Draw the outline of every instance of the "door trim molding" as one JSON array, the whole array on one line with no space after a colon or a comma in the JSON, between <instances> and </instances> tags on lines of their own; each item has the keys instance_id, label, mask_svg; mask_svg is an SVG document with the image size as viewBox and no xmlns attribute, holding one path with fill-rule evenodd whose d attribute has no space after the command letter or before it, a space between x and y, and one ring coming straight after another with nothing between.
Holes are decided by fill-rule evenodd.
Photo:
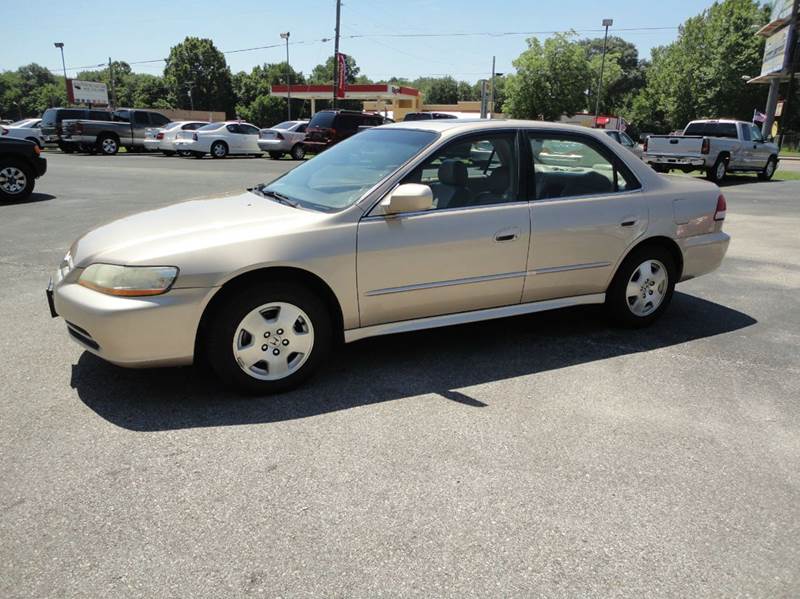
<instances>
[{"instance_id":1,"label":"door trim molding","mask_svg":"<svg viewBox=\"0 0 800 599\"><path fill-rule=\"evenodd\" d=\"M596 304L601 304L605 302L605 293L599 293L533 302L438 316L395 322L345 330L344 337L347 343L370 337L462 324L544 311L581 305Z\"/></svg>"},{"instance_id":2,"label":"door trim molding","mask_svg":"<svg viewBox=\"0 0 800 599\"><path fill-rule=\"evenodd\" d=\"M369 297L390 294L452 286L485 282L506 279L524 277L527 273L524 271L514 272L480 276L457 279L407 285L403 286L371 290L366 292L365 296Z\"/></svg>"},{"instance_id":3,"label":"door trim molding","mask_svg":"<svg viewBox=\"0 0 800 599\"><path fill-rule=\"evenodd\" d=\"M611 266L611 263L606 261L599 262L568 265L564 266L540 268L535 270L527 271L529 275L545 274L563 272L578 270L602 268Z\"/></svg>"}]
</instances>

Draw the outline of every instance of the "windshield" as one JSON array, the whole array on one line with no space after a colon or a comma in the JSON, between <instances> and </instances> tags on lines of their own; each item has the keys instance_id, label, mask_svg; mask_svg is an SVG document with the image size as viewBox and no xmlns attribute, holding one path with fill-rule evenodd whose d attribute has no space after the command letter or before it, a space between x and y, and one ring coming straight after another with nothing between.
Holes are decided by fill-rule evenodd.
<instances>
[{"instance_id":1,"label":"windshield","mask_svg":"<svg viewBox=\"0 0 800 599\"><path fill-rule=\"evenodd\" d=\"M224 125L226 123L220 122L216 122L205 125L196 130L201 131L210 131L218 129Z\"/></svg>"},{"instance_id":2,"label":"windshield","mask_svg":"<svg viewBox=\"0 0 800 599\"><path fill-rule=\"evenodd\" d=\"M12 123L9 125L10 127L23 128L37 121L35 120L37 119L24 119Z\"/></svg>"},{"instance_id":3,"label":"windshield","mask_svg":"<svg viewBox=\"0 0 800 599\"><path fill-rule=\"evenodd\" d=\"M323 153L304 163L273 182L260 188L264 193L275 192L301 205L315 209L329 211L341 210L353 204L366 192L385 177L393 172L437 138L435 132L397 129L370 129L359 133L332 147Z\"/></svg>"}]
</instances>

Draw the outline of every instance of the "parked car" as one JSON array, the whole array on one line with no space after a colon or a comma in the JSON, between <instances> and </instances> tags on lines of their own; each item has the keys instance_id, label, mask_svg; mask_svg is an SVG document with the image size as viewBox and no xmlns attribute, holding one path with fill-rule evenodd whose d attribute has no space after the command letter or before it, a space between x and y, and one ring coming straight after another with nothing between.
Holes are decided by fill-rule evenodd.
<instances>
[{"instance_id":1,"label":"parked car","mask_svg":"<svg viewBox=\"0 0 800 599\"><path fill-rule=\"evenodd\" d=\"M687 172L697 169L704 169L709 179L716 182L722 181L728 172L756 172L760 180L767 181L771 179L778 165L778 145L763 138L759 127L749 122L730 120L697 120L689 123L681 135L651 135L645 142L643 159L658 172L667 172L673 168Z\"/></svg>"},{"instance_id":2,"label":"parked car","mask_svg":"<svg viewBox=\"0 0 800 599\"><path fill-rule=\"evenodd\" d=\"M444 119L454 119L459 118L455 115L446 113L434 112L410 112L405 115L402 122L423 120Z\"/></svg>"},{"instance_id":3,"label":"parked car","mask_svg":"<svg viewBox=\"0 0 800 599\"><path fill-rule=\"evenodd\" d=\"M376 127L355 135L267 184L258 185L239 195L189 201L127 217L98 228L74 242L48 287L52 311L64 317L70 336L85 349L113 363L131 367L189 364L201 356L223 380L248 392L271 392L294 387L327 362L335 342L603 302L620 323L634 327L649 325L666 311L676 283L710 272L720 265L730 240L721 228L727 205L717 186L703 180L661 177L601 131L551 122L433 120ZM551 158L569 143L570 169Z\"/></svg>"},{"instance_id":4,"label":"parked car","mask_svg":"<svg viewBox=\"0 0 800 599\"><path fill-rule=\"evenodd\" d=\"M208 152L213 158L223 158L229 155L245 155L262 156L262 151L258 145L259 129L251 124L238 121L208 123L194 131L179 131L174 143L176 151L202 159Z\"/></svg>"},{"instance_id":5,"label":"parked car","mask_svg":"<svg viewBox=\"0 0 800 599\"><path fill-rule=\"evenodd\" d=\"M62 128L64 120L73 119L84 119L106 121L112 121L112 112L104 109L72 108L50 108L43 113L40 128L45 142L56 144L62 152L69 153L76 152L79 148L78 142L66 141L62 139Z\"/></svg>"},{"instance_id":6,"label":"parked car","mask_svg":"<svg viewBox=\"0 0 800 599\"><path fill-rule=\"evenodd\" d=\"M306 137L303 143L304 149L308 152L314 152L318 153L357 133L364 128L368 128L383 125L385 121L384 117L378 114L346 110L324 110L316 113L309 123L306 132Z\"/></svg>"},{"instance_id":7,"label":"parked car","mask_svg":"<svg viewBox=\"0 0 800 599\"><path fill-rule=\"evenodd\" d=\"M40 147L40 149L44 147L44 140L42 136L40 128L41 119L35 118L25 119L6 125L0 126L0 136L6 136L10 138L22 139L26 139L35 143Z\"/></svg>"},{"instance_id":8,"label":"parked car","mask_svg":"<svg viewBox=\"0 0 800 599\"><path fill-rule=\"evenodd\" d=\"M152 151L159 151L168 156L172 156L176 154L175 140L179 132L184 131L193 131L208 124L208 122L192 121L175 121L158 128L150 128L146 129L144 143L145 149Z\"/></svg>"},{"instance_id":9,"label":"parked car","mask_svg":"<svg viewBox=\"0 0 800 599\"><path fill-rule=\"evenodd\" d=\"M115 155L121 146L133 152L145 149L144 141L146 129L152 126L162 127L171 121L167 117L158 112L147 110L125 108L113 111L111 120L65 119L62 123L62 140L68 143L77 143L79 147L87 151L101 153L105 155Z\"/></svg>"},{"instance_id":10,"label":"parked car","mask_svg":"<svg viewBox=\"0 0 800 599\"><path fill-rule=\"evenodd\" d=\"M623 131L615 130L604 130L607 135L625 147L640 159L642 158L643 152L642 146L638 144Z\"/></svg>"},{"instance_id":11,"label":"parked car","mask_svg":"<svg viewBox=\"0 0 800 599\"><path fill-rule=\"evenodd\" d=\"M45 158L41 156L41 150L38 144L29 140L0 137L0 200L7 202L21 201L29 197L33 191L35 184L35 179L45 175L47 168L47 163Z\"/></svg>"},{"instance_id":12,"label":"parked car","mask_svg":"<svg viewBox=\"0 0 800 599\"><path fill-rule=\"evenodd\" d=\"M280 159L288 152L294 160L302 160L306 154L302 143L306 136L306 130L309 123L305 120L282 122L270 128L261 129L257 143L260 149L266 152L273 159Z\"/></svg>"}]
</instances>

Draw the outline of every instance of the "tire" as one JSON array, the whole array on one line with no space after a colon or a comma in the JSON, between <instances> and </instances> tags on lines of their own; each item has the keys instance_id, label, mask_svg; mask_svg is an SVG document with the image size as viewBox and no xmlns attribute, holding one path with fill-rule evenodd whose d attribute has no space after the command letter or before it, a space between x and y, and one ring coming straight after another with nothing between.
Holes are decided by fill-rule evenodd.
<instances>
[{"instance_id":1,"label":"tire","mask_svg":"<svg viewBox=\"0 0 800 599\"><path fill-rule=\"evenodd\" d=\"M192 156L192 152L185 150L181 150L177 151L178 156L183 157L190 157Z\"/></svg>"},{"instance_id":2,"label":"tire","mask_svg":"<svg viewBox=\"0 0 800 599\"><path fill-rule=\"evenodd\" d=\"M717 183L721 182L727 174L727 158L721 155L716 161L711 169L707 169L707 178L711 181Z\"/></svg>"},{"instance_id":3,"label":"tire","mask_svg":"<svg viewBox=\"0 0 800 599\"><path fill-rule=\"evenodd\" d=\"M765 167L757 176L760 181L767 181L771 180L775 173L777 166L777 159L772 155L768 160L768 161Z\"/></svg>"},{"instance_id":4,"label":"tire","mask_svg":"<svg viewBox=\"0 0 800 599\"><path fill-rule=\"evenodd\" d=\"M671 253L664 246L654 245L646 245L631 252L621 264L606 294L606 306L611 316L618 324L630 328L638 328L650 325L661 316L668 306L672 298L678 274L677 267Z\"/></svg>"},{"instance_id":5,"label":"tire","mask_svg":"<svg viewBox=\"0 0 800 599\"><path fill-rule=\"evenodd\" d=\"M210 149L210 153L213 158L217 159L224 158L228 155L229 149L226 143L222 141L216 141L211 145Z\"/></svg>"},{"instance_id":6,"label":"tire","mask_svg":"<svg viewBox=\"0 0 800 599\"><path fill-rule=\"evenodd\" d=\"M215 312L210 323L204 340L205 358L222 381L246 393L267 394L285 391L301 384L326 362L331 350L333 336L331 315L324 302L309 290L296 284L275 281L246 288L225 300ZM293 348L306 350L292 352Z\"/></svg>"},{"instance_id":7,"label":"tire","mask_svg":"<svg viewBox=\"0 0 800 599\"><path fill-rule=\"evenodd\" d=\"M302 144L298 143L293 146L290 153L292 158L295 160L303 160L305 157L305 150Z\"/></svg>"},{"instance_id":8,"label":"tire","mask_svg":"<svg viewBox=\"0 0 800 599\"><path fill-rule=\"evenodd\" d=\"M99 154L100 153L107 156L115 155L119 150L119 141L114 135L104 134L99 136L96 143Z\"/></svg>"},{"instance_id":9,"label":"tire","mask_svg":"<svg viewBox=\"0 0 800 599\"><path fill-rule=\"evenodd\" d=\"M76 151L76 147L72 144L63 143L59 143L58 146L61 151L65 153L70 154L74 153Z\"/></svg>"},{"instance_id":10,"label":"tire","mask_svg":"<svg viewBox=\"0 0 800 599\"><path fill-rule=\"evenodd\" d=\"M33 191L35 183L35 178L33 173L28 166L21 162L7 159L2 159L0 162L0 200L8 202L22 201L28 198Z\"/></svg>"},{"instance_id":11,"label":"tire","mask_svg":"<svg viewBox=\"0 0 800 599\"><path fill-rule=\"evenodd\" d=\"M273 151L268 152L268 153L271 159L276 160L278 160L282 158L284 154L283 152Z\"/></svg>"}]
</instances>

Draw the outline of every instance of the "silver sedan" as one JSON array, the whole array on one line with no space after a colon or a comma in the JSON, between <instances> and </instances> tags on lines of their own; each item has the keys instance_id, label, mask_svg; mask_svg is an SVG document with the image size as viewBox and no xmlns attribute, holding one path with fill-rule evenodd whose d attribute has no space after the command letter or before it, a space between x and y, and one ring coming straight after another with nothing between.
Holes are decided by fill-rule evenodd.
<instances>
[{"instance_id":1,"label":"silver sedan","mask_svg":"<svg viewBox=\"0 0 800 599\"><path fill-rule=\"evenodd\" d=\"M630 327L648 326L667 310L676 283L710 272L720 265L730 241L722 229L727 204L717 185L701 180L661 176L601 131L560 124L526 121L431 120L382 126L359 133L278 178L237 195L190 201L128 217L97 228L74 242L47 289L52 314L63 316L70 336L85 349L120 366L189 365L202 354L221 378L246 392L268 393L298 385L326 362L336 342L588 304L604 304L617 323Z\"/></svg>"},{"instance_id":2,"label":"silver sedan","mask_svg":"<svg viewBox=\"0 0 800 599\"><path fill-rule=\"evenodd\" d=\"M261 129L258 141L259 148L263 151L268 153L272 159L280 159L288 152L294 160L302 160L305 156L305 150L302 143L306 136L307 121L287 121L278 124L271 128Z\"/></svg>"}]
</instances>

